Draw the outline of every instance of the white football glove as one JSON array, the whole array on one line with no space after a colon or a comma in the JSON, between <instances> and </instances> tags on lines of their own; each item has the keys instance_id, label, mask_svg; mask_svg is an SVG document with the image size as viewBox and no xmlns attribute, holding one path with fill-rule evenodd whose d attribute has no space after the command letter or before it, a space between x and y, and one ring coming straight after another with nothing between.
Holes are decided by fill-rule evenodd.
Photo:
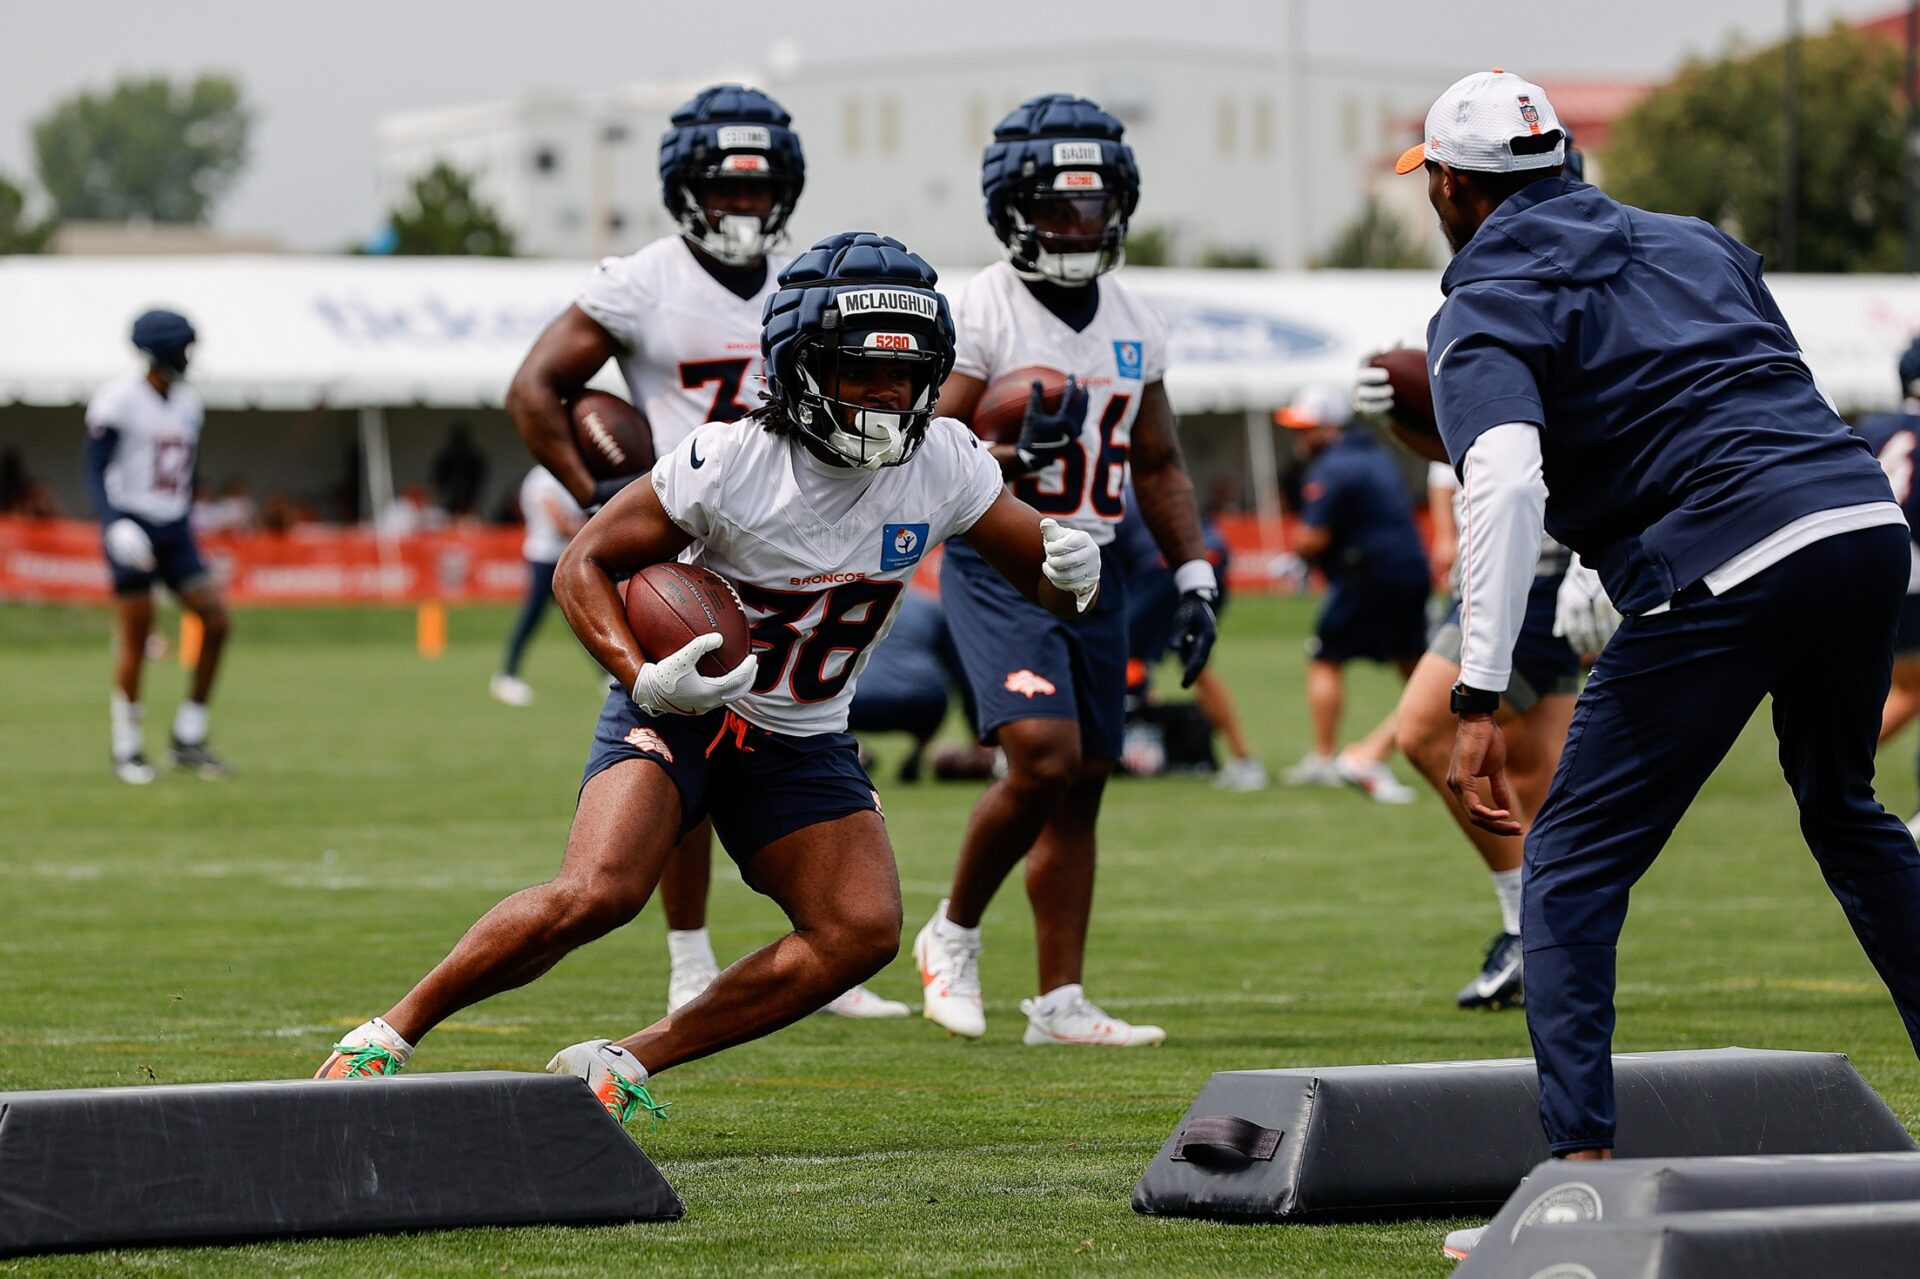
<instances>
[{"instance_id":1,"label":"white football glove","mask_svg":"<svg viewBox=\"0 0 1920 1279\"><path fill-rule=\"evenodd\" d=\"M1370 419L1384 419L1391 415L1395 406L1395 397L1386 369L1369 366L1359 370L1352 393L1352 405L1356 414Z\"/></svg>"},{"instance_id":2,"label":"white football glove","mask_svg":"<svg viewBox=\"0 0 1920 1279\"><path fill-rule=\"evenodd\" d=\"M757 659L750 655L725 676L709 677L695 669L702 656L722 645L721 635L710 632L697 637L667 658L643 664L631 691L631 700L649 715L675 714L700 715L724 706L750 691L757 677Z\"/></svg>"},{"instance_id":3,"label":"white football glove","mask_svg":"<svg viewBox=\"0 0 1920 1279\"><path fill-rule=\"evenodd\" d=\"M1098 591L1101 573L1101 556L1099 547L1085 531L1060 526L1053 518L1042 518L1041 523L1045 553L1043 572L1052 585L1075 596L1077 611L1083 612L1089 607Z\"/></svg>"},{"instance_id":4,"label":"white football glove","mask_svg":"<svg viewBox=\"0 0 1920 1279\"><path fill-rule=\"evenodd\" d=\"M1571 647L1584 656L1600 652L1621 624L1622 617L1609 598L1596 571L1585 566L1576 554L1572 559L1557 596L1553 634L1566 639Z\"/></svg>"},{"instance_id":5,"label":"white football glove","mask_svg":"<svg viewBox=\"0 0 1920 1279\"><path fill-rule=\"evenodd\" d=\"M123 517L110 522L104 530L105 547L108 555L116 565L126 569L142 572L153 572L157 564L149 534L134 520Z\"/></svg>"}]
</instances>

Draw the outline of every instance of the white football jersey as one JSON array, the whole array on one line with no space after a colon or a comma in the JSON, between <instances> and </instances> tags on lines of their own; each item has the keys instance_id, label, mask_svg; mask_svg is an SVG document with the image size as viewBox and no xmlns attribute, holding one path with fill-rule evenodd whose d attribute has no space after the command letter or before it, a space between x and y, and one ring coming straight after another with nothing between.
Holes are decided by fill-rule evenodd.
<instances>
[{"instance_id":1,"label":"white football jersey","mask_svg":"<svg viewBox=\"0 0 1920 1279\"><path fill-rule=\"evenodd\" d=\"M934 419L922 448L907 463L870 472L828 466L795 440L771 435L757 419L705 425L655 464L652 485L672 520L697 541L681 559L714 571L735 585L752 628L760 669L753 691L731 706L751 724L793 736L844 731L858 673L891 626L902 592L928 550L974 524L1003 492L1002 476L987 447L957 420Z\"/></svg>"},{"instance_id":2,"label":"white football jersey","mask_svg":"<svg viewBox=\"0 0 1920 1279\"><path fill-rule=\"evenodd\" d=\"M628 256L603 258L573 301L608 332L621 347L617 360L633 402L651 422L657 456L664 456L703 423L732 421L761 406L765 385L760 348L763 309L790 257L768 257L764 287L745 300L717 281L695 260L693 248L679 235L659 239Z\"/></svg>"},{"instance_id":3,"label":"white football jersey","mask_svg":"<svg viewBox=\"0 0 1920 1279\"><path fill-rule=\"evenodd\" d=\"M1145 387L1164 379L1167 363L1166 322L1111 274L1098 279L1099 305L1090 324L1078 333L1041 305L1005 260L974 274L950 301L958 337L954 372L990 383L998 376L1024 366L1040 365L1073 375L1090 395L1078 450L1013 484L1014 493L1044 515L1088 532L1098 544L1109 544L1125 511L1131 433Z\"/></svg>"},{"instance_id":4,"label":"white football jersey","mask_svg":"<svg viewBox=\"0 0 1920 1279\"><path fill-rule=\"evenodd\" d=\"M198 391L186 383L174 382L164 399L141 372L132 372L103 386L88 404L85 419L90 435L116 430L119 439L104 474L107 498L113 509L159 525L186 519L191 506L198 443L205 413Z\"/></svg>"},{"instance_id":5,"label":"white football jersey","mask_svg":"<svg viewBox=\"0 0 1920 1279\"><path fill-rule=\"evenodd\" d=\"M524 523L523 558L541 563L557 563L586 516L565 486L544 467L535 466L526 475L518 493Z\"/></svg>"}]
</instances>

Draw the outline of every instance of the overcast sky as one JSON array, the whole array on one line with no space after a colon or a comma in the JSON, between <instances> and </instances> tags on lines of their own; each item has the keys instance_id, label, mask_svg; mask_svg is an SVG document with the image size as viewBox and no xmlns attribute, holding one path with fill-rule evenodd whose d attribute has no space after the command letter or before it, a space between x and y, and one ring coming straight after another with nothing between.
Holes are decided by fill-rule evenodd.
<instances>
[{"instance_id":1,"label":"overcast sky","mask_svg":"<svg viewBox=\"0 0 1920 1279\"><path fill-rule=\"evenodd\" d=\"M1006 47L1028 40L1166 40L1283 52L1289 24L1284 0L1116 0L1096 4L995 0L857 7L825 0L699 0L690 4L564 0L352 0L296 5L270 0L71 0L55 5L2 0L8 16L0 47L0 170L17 181L32 170L28 123L58 98L80 88L102 88L124 73L183 75L214 68L237 75L259 113L250 168L215 220L226 228L277 235L301 247L330 249L365 237L379 221L372 174L375 120L395 111L498 100L531 88L602 90L632 81L691 76L757 65L775 39L791 39L808 59L898 55L937 62L943 49ZM1298 0L1309 54L1470 71L1497 64L1534 76L1661 75L1691 53L1717 52L1735 32L1760 43L1782 34L1789 0L1533 0ZM1806 30L1905 8L1898 0L1798 0Z\"/></svg>"}]
</instances>

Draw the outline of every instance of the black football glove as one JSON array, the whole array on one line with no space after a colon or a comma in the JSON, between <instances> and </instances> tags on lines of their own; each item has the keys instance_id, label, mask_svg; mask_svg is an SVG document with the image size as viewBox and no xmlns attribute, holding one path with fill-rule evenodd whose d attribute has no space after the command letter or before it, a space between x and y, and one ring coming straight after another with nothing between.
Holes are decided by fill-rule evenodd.
<instances>
[{"instance_id":1,"label":"black football glove","mask_svg":"<svg viewBox=\"0 0 1920 1279\"><path fill-rule=\"evenodd\" d=\"M1172 625L1172 644L1183 665L1182 688L1190 688L1206 665L1217 637L1217 622L1215 610L1218 594L1216 590L1194 589L1181 594Z\"/></svg>"},{"instance_id":2,"label":"black football glove","mask_svg":"<svg viewBox=\"0 0 1920 1279\"><path fill-rule=\"evenodd\" d=\"M1069 375L1059 409L1049 414L1044 407L1043 385L1034 381L1016 450L1021 466L1029 473L1042 469L1064 455L1078 440L1088 408L1089 396L1086 389Z\"/></svg>"},{"instance_id":3,"label":"black football glove","mask_svg":"<svg viewBox=\"0 0 1920 1279\"><path fill-rule=\"evenodd\" d=\"M587 509L591 512L595 512L639 476L634 474L596 482L593 498Z\"/></svg>"}]
</instances>

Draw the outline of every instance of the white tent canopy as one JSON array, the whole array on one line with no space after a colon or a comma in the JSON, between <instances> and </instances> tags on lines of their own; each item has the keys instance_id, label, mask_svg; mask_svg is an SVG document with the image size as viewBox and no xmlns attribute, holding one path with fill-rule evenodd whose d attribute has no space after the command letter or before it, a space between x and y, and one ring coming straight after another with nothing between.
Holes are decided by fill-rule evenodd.
<instances>
[{"instance_id":1,"label":"white tent canopy","mask_svg":"<svg viewBox=\"0 0 1920 1279\"><path fill-rule=\"evenodd\" d=\"M498 406L514 369L540 328L567 303L586 269L575 263L480 259L223 256L140 258L0 257L0 403L58 406L83 403L100 383L129 367L128 329L135 314L162 305L187 313L201 333L193 378L211 407L293 409L325 404L340 408ZM1440 302L1437 273L1177 271L1129 268L1124 277L1170 319L1172 354L1168 388L1181 413L1265 413L1308 381L1346 378L1370 350L1423 340L1426 321ZM1829 392L1849 411L1887 406L1896 399L1895 361L1920 324L1920 278L1787 276L1772 281L1775 293ZM965 272L944 274L942 287L957 288Z\"/></svg>"}]
</instances>

